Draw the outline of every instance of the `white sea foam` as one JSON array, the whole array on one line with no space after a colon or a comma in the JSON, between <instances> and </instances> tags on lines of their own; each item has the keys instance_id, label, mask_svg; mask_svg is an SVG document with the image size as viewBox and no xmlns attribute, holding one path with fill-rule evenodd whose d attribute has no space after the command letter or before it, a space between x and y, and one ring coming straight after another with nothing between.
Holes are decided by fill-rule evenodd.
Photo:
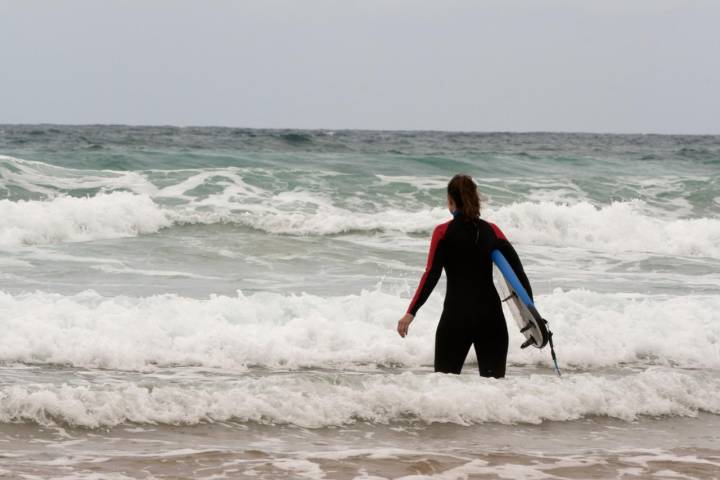
<instances>
[{"instance_id":1,"label":"white sea foam","mask_svg":"<svg viewBox=\"0 0 720 480\"><path fill-rule=\"evenodd\" d=\"M104 297L90 290L73 296L38 292L13 295L0 292L0 360L8 362L46 363L145 371L160 366L202 366L242 370L254 366L289 369L305 367L338 368L372 368L377 365L432 366L435 327L442 307L441 295L433 295L418 315L407 338L401 340L395 331L397 320L407 306L409 294L395 295L378 289L355 295L328 297L263 292L233 296L214 295L202 300L172 294L146 297ZM550 320L562 366L569 368L594 368L633 364L720 368L720 297L693 295L673 297L597 293L583 290L556 291L548 295L538 295L536 301L544 316ZM511 322L509 360L512 365L551 365L548 350L518 349L523 339ZM474 353L470 353L468 369L473 371Z\"/></svg>"},{"instance_id":2,"label":"white sea foam","mask_svg":"<svg viewBox=\"0 0 720 480\"><path fill-rule=\"evenodd\" d=\"M209 211L192 206L166 212L168 216L175 224L209 224L218 223L235 224L275 234L311 236L339 234L354 231L362 231L369 232L378 230L403 233L430 232L437 224L448 220L447 209L437 208L411 211L389 208L381 212L355 212L318 200L314 206L308 208L308 201L303 206L301 198L304 194L283 195L284 205L252 204L237 205L230 209L218 205Z\"/></svg>"},{"instance_id":3,"label":"white sea foam","mask_svg":"<svg viewBox=\"0 0 720 480\"><path fill-rule=\"evenodd\" d=\"M335 206L330 202L303 192L288 193L279 197L276 204L266 205L256 202L231 206L214 198L179 207L162 207L145 194L137 195L126 192L115 192L91 197L59 197L46 201L18 201L0 200L0 214L4 220L0 228L0 246L8 248L14 246L125 237L156 232L176 224L232 223L276 234L305 235L329 235L352 231L381 231L401 233L428 232L437 224L448 219L447 210L440 208L411 211L389 208L381 212L354 212ZM677 219L659 217L645 211L642 202L615 203L600 208L585 202L569 205L546 202L535 203L525 202L486 210L486 217L501 227L512 241L521 244L567 246L614 253L633 251L659 254L697 256L720 258L720 220L711 218ZM313 208L307 206L316 201Z\"/></svg>"},{"instance_id":4,"label":"white sea foam","mask_svg":"<svg viewBox=\"0 0 720 480\"><path fill-rule=\"evenodd\" d=\"M149 386L120 382L103 385L18 384L0 388L0 422L25 421L43 424L62 423L87 427L112 426L127 423L195 424L208 421L233 421L272 424L291 424L312 428L347 424L362 421L377 423L408 421L428 423L452 423L464 425L488 422L537 424L547 420L568 421L591 415L607 416L629 421L643 415L666 415L695 416L700 411L720 414L720 380L706 375L685 373L664 369L650 369L643 372L614 377L585 374L569 375L562 379L548 375L534 375L501 380L481 379L471 375L416 374L332 375L304 374L255 377L241 376L235 380L198 387L191 385L161 385Z\"/></svg>"},{"instance_id":5,"label":"white sea foam","mask_svg":"<svg viewBox=\"0 0 720 480\"><path fill-rule=\"evenodd\" d=\"M32 267L31 263L24 260L13 258L0 258L0 267L26 267L24 268Z\"/></svg>"},{"instance_id":6,"label":"white sea foam","mask_svg":"<svg viewBox=\"0 0 720 480\"><path fill-rule=\"evenodd\" d=\"M488 212L488 217L502 228L511 240L520 243L546 245L569 246L614 253L635 251L674 255L701 256L720 258L720 220L713 218L667 218L649 209L645 203L640 201L614 202L609 205L598 207L584 201L571 205L546 202L523 202L495 208Z\"/></svg>"},{"instance_id":7,"label":"white sea foam","mask_svg":"<svg viewBox=\"0 0 720 480\"><path fill-rule=\"evenodd\" d=\"M123 237L155 232L172 224L165 213L146 195L138 195L127 192L114 192L106 194L102 193L92 197L75 197L61 196L48 201L24 200L18 201L0 200L0 216L3 220L0 230L0 247L6 248L21 245L29 245Z\"/></svg>"},{"instance_id":8,"label":"white sea foam","mask_svg":"<svg viewBox=\"0 0 720 480\"><path fill-rule=\"evenodd\" d=\"M410 185L419 190L440 190L446 188L448 180L445 176L440 176L425 177L402 175L385 175L377 174L375 175L382 184L390 185L395 184Z\"/></svg>"},{"instance_id":9,"label":"white sea foam","mask_svg":"<svg viewBox=\"0 0 720 480\"><path fill-rule=\"evenodd\" d=\"M696 295L674 296L609 293L599 293L581 289L566 291L557 288L552 294L538 296L537 304L545 317L551 321L557 344L561 345L562 357L573 366L586 368L647 362L669 365L716 368L720 367L720 298L716 295ZM532 349L526 354L540 362L547 353Z\"/></svg>"},{"instance_id":10,"label":"white sea foam","mask_svg":"<svg viewBox=\"0 0 720 480\"><path fill-rule=\"evenodd\" d=\"M59 190L88 189L99 189L105 191L120 189L128 190L137 193L154 194L159 190L154 184L150 182L144 173L135 171L89 170L62 167L42 162L26 160L0 154L0 186L20 188L31 193L51 198L57 195Z\"/></svg>"},{"instance_id":11,"label":"white sea foam","mask_svg":"<svg viewBox=\"0 0 720 480\"><path fill-rule=\"evenodd\" d=\"M208 276L196 274L189 272L170 270L158 270L136 269L125 266L118 267L110 264L100 264L98 265L93 265L91 268L102 271L106 273L135 275L165 277L178 277L202 279L215 280L221 277Z\"/></svg>"},{"instance_id":12,"label":"white sea foam","mask_svg":"<svg viewBox=\"0 0 720 480\"><path fill-rule=\"evenodd\" d=\"M399 237L409 233L429 233L436 224L450 219L443 206L432 207L398 193L360 201L332 196L333 188L319 186L310 190L299 187L278 191L248 184L245 175L272 175L261 169L232 168L170 171L150 182L151 171L128 174L124 172L75 170L0 156L0 165L11 163L13 168L4 168L5 181L23 182L31 192L33 184L45 190L60 178L63 188L102 188L96 196L79 198L64 196L53 190L45 200L16 201L0 200L0 247L124 237L155 232L171 225L231 223L275 234L298 235L332 235L350 232L390 232ZM720 221L716 218L681 218L639 200L595 205L581 198L573 202L543 201L526 201L503 205L490 205L483 210L483 215L500 226L518 244L568 246L613 253L632 251L660 254L720 258ZM379 176L381 183L408 182L422 189L437 186L438 178L393 177ZM207 183L219 188L219 192L197 195L190 192ZM532 198L552 198L534 192Z\"/></svg>"}]
</instances>

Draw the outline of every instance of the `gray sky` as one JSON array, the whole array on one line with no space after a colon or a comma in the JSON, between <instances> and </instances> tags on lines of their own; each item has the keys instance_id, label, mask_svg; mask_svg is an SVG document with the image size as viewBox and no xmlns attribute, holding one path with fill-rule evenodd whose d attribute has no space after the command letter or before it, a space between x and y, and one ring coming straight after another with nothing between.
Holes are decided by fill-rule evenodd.
<instances>
[{"instance_id":1,"label":"gray sky","mask_svg":"<svg viewBox=\"0 0 720 480\"><path fill-rule=\"evenodd\" d=\"M309 128L426 129L476 131L568 131L684 133L720 133L720 0L395 0L163 0L124 1L114 0L0 0L0 123L114 123Z\"/></svg>"}]
</instances>

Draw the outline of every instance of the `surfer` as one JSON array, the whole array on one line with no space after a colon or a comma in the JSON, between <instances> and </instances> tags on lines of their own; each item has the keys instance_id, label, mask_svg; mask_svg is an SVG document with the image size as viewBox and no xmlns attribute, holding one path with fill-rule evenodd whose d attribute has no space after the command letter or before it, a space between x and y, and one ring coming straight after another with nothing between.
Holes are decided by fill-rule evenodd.
<instances>
[{"instance_id":1,"label":"surfer","mask_svg":"<svg viewBox=\"0 0 720 480\"><path fill-rule=\"evenodd\" d=\"M401 337L406 337L410 323L431 293L444 268L447 276L447 288L443 310L436 330L434 368L436 372L460 374L471 345L474 346L481 376L500 378L505 376L508 341L508 334L499 296L493 284L491 250L498 249L504 255L532 299L531 287L515 249L497 226L480 218L480 202L475 182L469 175L458 174L451 179L447 187L447 203L453 219L436 227L433 232L426 267L419 284L405 315L398 322L397 330Z\"/></svg>"}]
</instances>

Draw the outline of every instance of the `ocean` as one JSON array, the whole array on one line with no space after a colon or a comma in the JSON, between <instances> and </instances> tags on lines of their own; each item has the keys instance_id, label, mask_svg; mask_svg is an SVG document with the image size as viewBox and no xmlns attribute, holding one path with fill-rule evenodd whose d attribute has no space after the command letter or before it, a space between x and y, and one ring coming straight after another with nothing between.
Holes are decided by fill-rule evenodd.
<instances>
[{"instance_id":1,"label":"ocean","mask_svg":"<svg viewBox=\"0 0 720 480\"><path fill-rule=\"evenodd\" d=\"M414 478L578 479L583 478L720 478L720 136L273 130L175 127L0 125L0 477L29 479L274 478L347 479ZM433 373L434 334L446 290L443 277L403 340L395 330L421 277L433 227L449 219L445 188L453 174L472 174L482 195L482 217L497 224L516 247L532 284L538 309L550 323L563 376L555 375L548 350L520 349L523 337L509 320L510 346L506 379L480 379L472 350L460 376Z\"/></svg>"}]
</instances>

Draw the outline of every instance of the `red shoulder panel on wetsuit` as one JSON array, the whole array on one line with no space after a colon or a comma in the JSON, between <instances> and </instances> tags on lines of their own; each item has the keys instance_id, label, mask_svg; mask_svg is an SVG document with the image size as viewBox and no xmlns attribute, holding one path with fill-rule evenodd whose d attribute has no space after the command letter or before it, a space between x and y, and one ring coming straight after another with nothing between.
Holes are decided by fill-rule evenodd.
<instances>
[{"instance_id":1,"label":"red shoulder panel on wetsuit","mask_svg":"<svg viewBox=\"0 0 720 480\"><path fill-rule=\"evenodd\" d=\"M432 262L435 256L436 249L439 242L444 236L451 221L436 226L433 232L430 249L427 262L426 269L428 269L432 266Z\"/></svg>"},{"instance_id":2,"label":"red shoulder panel on wetsuit","mask_svg":"<svg viewBox=\"0 0 720 480\"><path fill-rule=\"evenodd\" d=\"M507 239L504 234L494 223L490 223L490 225L492 228L497 238L501 240L507 240Z\"/></svg>"},{"instance_id":3,"label":"red shoulder panel on wetsuit","mask_svg":"<svg viewBox=\"0 0 720 480\"><path fill-rule=\"evenodd\" d=\"M448 221L435 227L432 237L426 267L421 279L420 283L417 288L413 298L407 311L410 312L413 308L421 293L425 284L428 274L432 267L435 257L437 246L440 240L444 238L448 227L452 220Z\"/></svg>"}]
</instances>

